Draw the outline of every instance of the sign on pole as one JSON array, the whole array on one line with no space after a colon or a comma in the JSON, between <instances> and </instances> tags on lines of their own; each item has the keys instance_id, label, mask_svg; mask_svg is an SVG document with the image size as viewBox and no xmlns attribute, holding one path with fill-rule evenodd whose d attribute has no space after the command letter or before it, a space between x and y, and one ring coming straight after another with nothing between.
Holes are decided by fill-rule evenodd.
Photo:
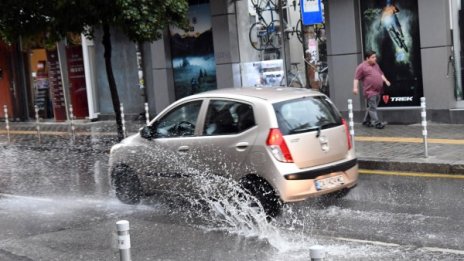
<instances>
[{"instance_id":1,"label":"sign on pole","mask_svg":"<svg viewBox=\"0 0 464 261\"><path fill-rule=\"evenodd\" d=\"M300 5L302 17L302 21L303 25L310 25L319 24L323 23L323 15L322 11L321 0L300 0Z\"/></svg>"}]
</instances>

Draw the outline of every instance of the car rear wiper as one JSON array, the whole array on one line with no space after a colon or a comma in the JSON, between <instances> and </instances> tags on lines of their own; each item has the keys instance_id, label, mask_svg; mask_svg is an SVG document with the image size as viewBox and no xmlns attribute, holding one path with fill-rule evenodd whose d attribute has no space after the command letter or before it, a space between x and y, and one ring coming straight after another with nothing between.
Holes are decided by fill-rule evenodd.
<instances>
[{"instance_id":1,"label":"car rear wiper","mask_svg":"<svg viewBox=\"0 0 464 261\"><path fill-rule=\"evenodd\" d=\"M300 125L293 129L288 132L291 134L300 133L310 131L317 130L321 127L317 126L309 126L309 124L307 123L303 123L305 124Z\"/></svg>"}]
</instances>

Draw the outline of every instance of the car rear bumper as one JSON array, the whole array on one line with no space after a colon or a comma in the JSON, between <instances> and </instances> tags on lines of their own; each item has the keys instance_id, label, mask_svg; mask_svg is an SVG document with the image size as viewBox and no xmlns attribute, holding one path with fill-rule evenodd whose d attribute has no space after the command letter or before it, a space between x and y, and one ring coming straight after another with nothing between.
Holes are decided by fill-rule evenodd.
<instances>
[{"instance_id":1,"label":"car rear bumper","mask_svg":"<svg viewBox=\"0 0 464 261\"><path fill-rule=\"evenodd\" d=\"M284 177L286 178L276 184L278 191L283 202L291 202L304 200L311 197L315 197L326 194L346 188L352 188L357 184L358 178L358 168L357 159L354 159L347 162L333 166L304 172L286 175ZM343 183L335 185L337 186L324 189L318 189L316 186L316 180L326 179L330 177L343 177Z\"/></svg>"}]
</instances>

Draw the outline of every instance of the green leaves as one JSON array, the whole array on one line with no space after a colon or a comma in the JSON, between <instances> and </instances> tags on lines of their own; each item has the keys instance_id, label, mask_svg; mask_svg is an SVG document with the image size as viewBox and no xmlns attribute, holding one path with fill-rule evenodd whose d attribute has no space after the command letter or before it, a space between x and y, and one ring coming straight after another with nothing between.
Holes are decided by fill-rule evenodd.
<instances>
[{"instance_id":1,"label":"green leaves","mask_svg":"<svg viewBox=\"0 0 464 261\"><path fill-rule=\"evenodd\" d=\"M104 24L120 29L132 40L137 42L152 41L159 39L163 30L169 25L173 25L182 28L188 24L187 18L188 6L188 0L66 0L1 0L0 5L0 37L11 42L17 40L19 36L32 37L39 33L44 33L50 41L63 38L67 32L85 33L91 37L93 36L93 28L99 28Z\"/></svg>"}]
</instances>

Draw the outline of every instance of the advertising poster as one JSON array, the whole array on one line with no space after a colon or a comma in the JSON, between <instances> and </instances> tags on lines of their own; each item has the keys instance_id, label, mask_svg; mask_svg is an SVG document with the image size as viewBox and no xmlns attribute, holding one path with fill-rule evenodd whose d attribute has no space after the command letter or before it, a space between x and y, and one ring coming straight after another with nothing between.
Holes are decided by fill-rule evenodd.
<instances>
[{"instance_id":1,"label":"advertising poster","mask_svg":"<svg viewBox=\"0 0 464 261\"><path fill-rule=\"evenodd\" d=\"M423 95L422 76L421 68L420 45L417 0L360 0L364 52L371 50L376 52L378 57L377 61L385 75L391 83L391 87L385 87L380 104L381 107L393 107L420 106L420 99Z\"/></svg>"},{"instance_id":2,"label":"advertising poster","mask_svg":"<svg viewBox=\"0 0 464 261\"><path fill-rule=\"evenodd\" d=\"M88 116L88 108L86 86L84 66L83 59L82 48L79 44L74 46L66 46L66 53L68 69L69 85L71 99L71 103L73 107L74 115L76 118L80 119L84 118Z\"/></svg>"},{"instance_id":3,"label":"advertising poster","mask_svg":"<svg viewBox=\"0 0 464 261\"><path fill-rule=\"evenodd\" d=\"M205 0L189 0L189 16L190 27L188 32L174 27L170 27L171 39L171 47L174 81L176 100L189 95L217 88L216 75L216 64L214 54L212 32L211 15L209 1Z\"/></svg>"},{"instance_id":4,"label":"advertising poster","mask_svg":"<svg viewBox=\"0 0 464 261\"><path fill-rule=\"evenodd\" d=\"M242 63L242 83L244 87L269 86L278 86L282 85L283 77L284 73L283 68L283 59L278 59L276 60L257 61L246 63Z\"/></svg>"}]
</instances>

